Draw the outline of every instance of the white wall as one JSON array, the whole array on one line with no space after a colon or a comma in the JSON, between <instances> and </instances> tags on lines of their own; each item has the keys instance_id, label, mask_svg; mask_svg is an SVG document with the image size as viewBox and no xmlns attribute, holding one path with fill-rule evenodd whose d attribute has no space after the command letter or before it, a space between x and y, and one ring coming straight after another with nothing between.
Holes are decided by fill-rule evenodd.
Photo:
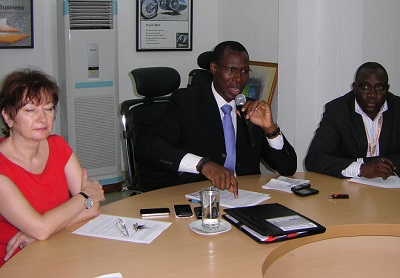
<instances>
[{"instance_id":1,"label":"white wall","mask_svg":"<svg viewBox=\"0 0 400 278\"><path fill-rule=\"evenodd\" d=\"M256 61L277 62L278 56L278 32L279 0L249 0L245 1L241 0L220 0L213 3L217 2L218 7L217 28L218 32L217 37L219 42L227 40L235 40L240 42L245 46L248 51L250 56L250 60Z\"/></svg>"},{"instance_id":2,"label":"white wall","mask_svg":"<svg viewBox=\"0 0 400 278\"><path fill-rule=\"evenodd\" d=\"M274 98L278 105L273 107L277 112L277 120L286 136L294 146L298 155L299 171L303 170L302 164L310 141L319 122L326 102L349 91L356 68L365 61L372 60L380 62L387 68L391 85L391 91L398 95L400 84L397 74L400 70L400 36L399 32L400 20L400 2L396 0L375 1L371 0L304 0L300 1L284 0L194 0L193 33L193 51L135 52L136 34L136 1L128 0L118 0L120 101L135 97L129 73L133 68L159 65L175 67L181 74L183 87L187 82L187 74L195 67L198 54L211 49L219 42L225 40L237 40L243 43L249 51L251 60L279 62L279 94ZM18 67L35 66L56 77L58 76L58 60L56 28L56 1L52 0L34 1L35 49L0 49L0 79ZM57 121L54 132L58 133Z\"/></svg>"}]
</instances>

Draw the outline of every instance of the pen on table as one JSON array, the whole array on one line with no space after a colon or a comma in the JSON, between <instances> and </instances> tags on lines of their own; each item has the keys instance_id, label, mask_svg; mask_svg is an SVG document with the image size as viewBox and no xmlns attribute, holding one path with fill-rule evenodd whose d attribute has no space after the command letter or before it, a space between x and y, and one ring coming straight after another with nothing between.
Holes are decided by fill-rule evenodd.
<instances>
[{"instance_id":1,"label":"pen on table","mask_svg":"<svg viewBox=\"0 0 400 278\"><path fill-rule=\"evenodd\" d=\"M393 174L398 177L400 177L398 172L395 170L393 170ZM387 164L388 164L386 160L383 158L381 158L382 162L383 162Z\"/></svg>"},{"instance_id":2,"label":"pen on table","mask_svg":"<svg viewBox=\"0 0 400 278\"><path fill-rule=\"evenodd\" d=\"M349 197L349 195L347 194L333 194L328 197L331 199L348 199Z\"/></svg>"},{"instance_id":3,"label":"pen on table","mask_svg":"<svg viewBox=\"0 0 400 278\"><path fill-rule=\"evenodd\" d=\"M188 201L194 203L201 204L201 201L193 199L188 199Z\"/></svg>"}]
</instances>

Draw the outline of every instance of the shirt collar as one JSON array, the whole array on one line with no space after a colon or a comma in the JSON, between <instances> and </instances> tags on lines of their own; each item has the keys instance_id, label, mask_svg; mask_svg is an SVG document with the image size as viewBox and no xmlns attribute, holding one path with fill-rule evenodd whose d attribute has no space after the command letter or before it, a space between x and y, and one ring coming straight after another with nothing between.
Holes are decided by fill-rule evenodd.
<instances>
[{"instance_id":1,"label":"shirt collar","mask_svg":"<svg viewBox=\"0 0 400 278\"><path fill-rule=\"evenodd\" d=\"M228 103L217 93L217 92L214 87L214 84L213 81L211 85L213 94L219 108ZM234 110L235 108L235 100L233 100L227 104L231 105Z\"/></svg>"}]
</instances>

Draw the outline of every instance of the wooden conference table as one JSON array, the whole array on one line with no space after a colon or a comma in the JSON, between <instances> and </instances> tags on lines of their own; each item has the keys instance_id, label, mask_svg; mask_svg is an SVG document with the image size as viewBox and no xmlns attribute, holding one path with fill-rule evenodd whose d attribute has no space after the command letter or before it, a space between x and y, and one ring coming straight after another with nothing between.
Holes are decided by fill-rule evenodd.
<instances>
[{"instance_id":1,"label":"wooden conference table","mask_svg":"<svg viewBox=\"0 0 400 278\"><path fill-rule=\"evenodd\" d=\"M320 190L319 194L303 198L291 194L273 190L265 190L261 186L277 175L260 175L239 177L239 188L268 194L272 197L264 203L280 203L318 222L328 228L326 233L318 235L269 244L259 244L233 226L229 232L207 236L194 233L188 225L197 218L183 219L175 219L172 205L188 203L185 196L210 185L209 181L177 186L150 192L121 200L102 207L102 213L127 217L140 218L139 209L151 207L169 207L172 213L169 217L153 219L173 223L165 231L150 244L142 244L75 235L70 233L87 222L77 224L61 231L44 241L35 241L15 256L0 269L0 277L93 277L113 273L121 273L123 277L259 277L266 276L266 269L271 263L271 255L278 256L276 251L282 252L282 246L290 250L293 244L300 245L304 242L316 240L337 232L338 227L344 227L344 231L354 233L357 229L371 231L378 227L378 233L388 231L393 236L400 236L400 189L386 189L348 182L349 181L314 173L295 173L295 178L310 180L313 187ZM329 199L328 196L335 193L348 193L351 199Z\"/></svg>"}]
</instances>

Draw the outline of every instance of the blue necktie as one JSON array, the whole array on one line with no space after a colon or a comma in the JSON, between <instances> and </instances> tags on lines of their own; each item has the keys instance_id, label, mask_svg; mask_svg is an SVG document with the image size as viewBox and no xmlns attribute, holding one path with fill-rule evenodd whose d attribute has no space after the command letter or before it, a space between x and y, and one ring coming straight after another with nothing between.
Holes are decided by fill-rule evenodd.
<instances>
[{"instance_id":1,"label":"blue necktie","mask_svg":"<svg viewBox=\"0 0 400 278\"><path fill-rule=\"evenodd\" d=\"M227 156L225 161L224 166L225 167L232 170L234 173L235 171L236 157L235 134L231 115L232 106L231 106L227 104L221 107L221 108L224 114L222 121L224 133L225 143Z\"/></svg>"}]
</instances>

